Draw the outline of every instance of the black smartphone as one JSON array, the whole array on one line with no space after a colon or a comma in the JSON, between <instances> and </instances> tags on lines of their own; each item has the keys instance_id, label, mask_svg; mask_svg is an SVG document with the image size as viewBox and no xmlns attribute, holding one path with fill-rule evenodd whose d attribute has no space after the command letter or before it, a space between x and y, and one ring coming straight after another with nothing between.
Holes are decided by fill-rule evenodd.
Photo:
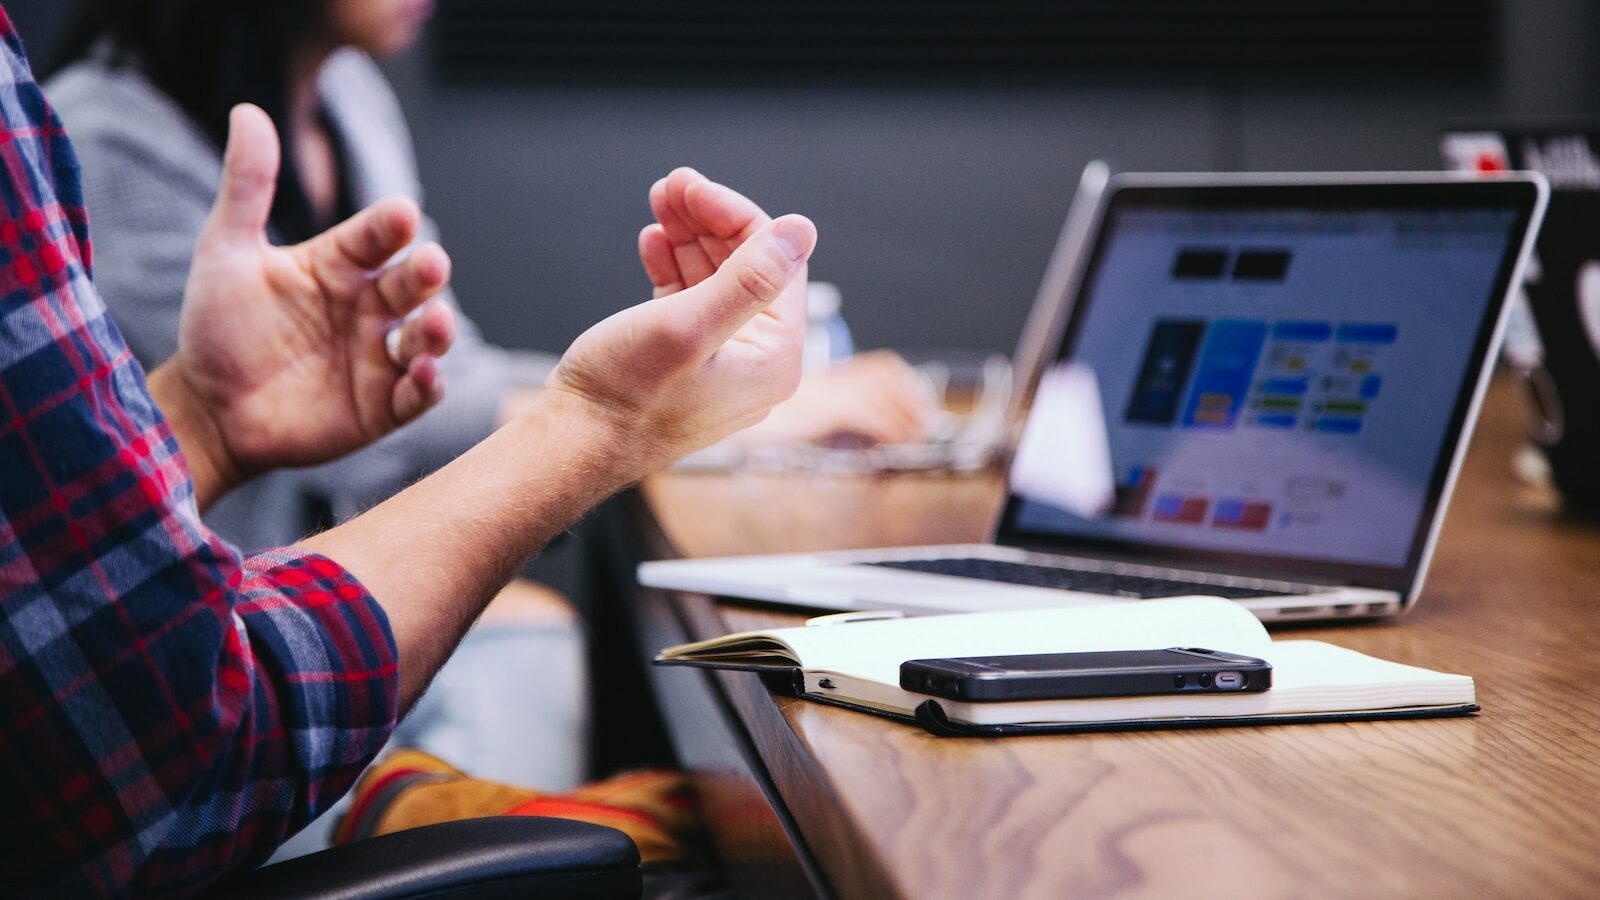
<instances>
[{"instance_id":1,"label":"black smartphone","mask_svg":"<svg viewBox=\"0 0 1600 900\"><path fill-rule=\"evenodd\" d=\"M903 689L948 699L977 702L1066 699L1195 693L1261 692L1271 688L1271 665L1262 659L1201 648L1172 648L1168 649L907 660L900 668L900 684Z\"/></svg>"}]
</instances>

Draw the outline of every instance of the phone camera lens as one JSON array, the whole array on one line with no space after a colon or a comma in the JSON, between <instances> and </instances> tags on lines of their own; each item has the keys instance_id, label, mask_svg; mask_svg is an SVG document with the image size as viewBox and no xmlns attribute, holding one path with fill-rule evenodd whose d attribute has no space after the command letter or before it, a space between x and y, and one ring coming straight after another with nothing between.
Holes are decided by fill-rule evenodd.
<instances>
[{"instance_id":1,"label":"phone camera lens","mask_svg":"<svg viewBox=\"0 0 1600 900\"><path fill-rule=\"evenodd\" d=\"M1202 688L1210 688L1213 684L1213 676L1209 673L1202 673L1198 679L1199 683Z\"/></svg>"},{"instance_id":2,"label":"phone camera lens","mask_svg":"<svg viewBox=\"0 0 1600 900\"><path fill-rule=\"evenodd\" d=\"M1174 683L1175 687L1181 689L1185 687L1187 683L1187 675L1179 673L1175 676Z\"/></svg>"}]
</instances>

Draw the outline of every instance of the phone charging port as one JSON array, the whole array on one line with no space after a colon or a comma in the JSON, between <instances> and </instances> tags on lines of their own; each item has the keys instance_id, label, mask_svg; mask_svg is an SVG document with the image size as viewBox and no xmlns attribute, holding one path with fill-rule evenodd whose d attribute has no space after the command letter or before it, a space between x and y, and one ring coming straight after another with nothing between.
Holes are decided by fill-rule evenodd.
<instances>
[{"instance_id":1,"label":"phone charging port","mask_svg":"<svg viewBox=\"0 0 1600 900\"><path fill-rule=\"evenodd\" d=\"M1244 687L1245 683L1245 676L1242 672L1234 671L1226 671L1215 674L1215 684L1218 689L1225 690L1232 690Z\"/></svg>"}]
</instances>

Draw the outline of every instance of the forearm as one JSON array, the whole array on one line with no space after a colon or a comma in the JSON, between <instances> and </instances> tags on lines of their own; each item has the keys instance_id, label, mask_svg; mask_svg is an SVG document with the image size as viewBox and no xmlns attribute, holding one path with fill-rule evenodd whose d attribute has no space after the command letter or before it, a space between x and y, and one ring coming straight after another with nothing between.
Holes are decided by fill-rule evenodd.
<instances>
[{"instance_id":1,"label":"forearm","mask_svg":"<svg viewBox=\"0 0 1600 900\"><path fill-rule=\"evenodd\" d=\"M581 409L581 402L561 392L544 392L531 409L440 470L351 521L304 541L302 546L332 558L350 570L385 608L399 649L401 709L409 709L483 607L523 561L594 504L639 475L639 465L608 429Z\"/></svg>"},{"instance_id":2,"label":"forearm","mask_svg":"<svg viewBox=\"0 0 1600 900\"><path fill-rule=\"evenodd\" d=\"M182 382L182 376L170 360L149 373L147 381L151 395L164 415L185 456L195 487L197 506L203 512L229 491L243 482L244 476L231 462L216 423Z\"/></svg>"}]
</instances>

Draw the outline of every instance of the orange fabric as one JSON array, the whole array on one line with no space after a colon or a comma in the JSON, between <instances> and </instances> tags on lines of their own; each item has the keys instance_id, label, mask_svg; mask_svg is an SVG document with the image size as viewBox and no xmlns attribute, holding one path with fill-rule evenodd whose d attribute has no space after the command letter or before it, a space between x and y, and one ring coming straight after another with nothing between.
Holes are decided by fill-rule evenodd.
<instances>
[{"instance_id":1,"label":"orange fabric","mask_svg":"<svg viewBox=\"0 0 1600 900\"><path fill-rule=\"evenodd\" d=\"M644 862L674 862L688 860L693 835L699 830L685 779L680 773L663 771L631 772L584 786L565 794L552 794L473 778L437 758L416 750L401 750L370 767L354 788L352 809L335 830L334 842L340 843L440 822L497 815L536 815L572 819L615 828L633 839Z\"/></svg>"}]
</instances>

